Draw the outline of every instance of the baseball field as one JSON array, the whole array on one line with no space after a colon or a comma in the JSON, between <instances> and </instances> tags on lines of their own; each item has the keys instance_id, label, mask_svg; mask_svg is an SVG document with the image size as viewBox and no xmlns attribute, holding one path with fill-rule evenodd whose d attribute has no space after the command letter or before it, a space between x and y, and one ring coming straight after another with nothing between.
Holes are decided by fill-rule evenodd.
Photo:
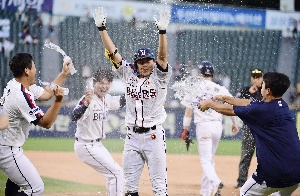
<instances>
[{"instance_id":1,"label":"baseball field","mask_svg":"<svg viewBox=\"0 0 300 196\"><path fill-rule=\"evenodd\" d=\"M62 138L29 138L24 146L24 152L36 167L43 179L45 186L44 196L77 196L81 195L86 196L95 196L106 195L105 182L105 178L88 166L78 160L73 150L74 139ZM197 152L196 144L192 144L189 152L187 152L183 141L175 139L167 140L168 192L170 196L191 195L199 195L199 191L201 179L202 170ZM236 183L236 179L238 174L238 167L241 141L225 140L221 141L215 159L217 173L224 183L225 187L222 191L222 195L239 195L239 191L233 188ZM124 143L122 139L108 139L103 141L104 145L108 148L115 160L121 165L122 163L122 151ZM140 180L140 196L149 196L153 195L147 168L145 167ZM2 172L0 174L0 195L4 195L4 190L6 178ZM251 174L256 169L256 158L254 157L251 164L249 173ZM292 196L300 195L300 187Z\"/></svg>"}]
</instances>

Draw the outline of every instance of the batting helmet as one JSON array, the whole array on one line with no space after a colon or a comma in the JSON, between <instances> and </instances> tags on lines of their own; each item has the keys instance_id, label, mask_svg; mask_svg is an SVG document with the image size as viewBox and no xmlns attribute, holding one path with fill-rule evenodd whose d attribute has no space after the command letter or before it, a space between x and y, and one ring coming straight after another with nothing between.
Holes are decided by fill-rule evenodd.
<instances>
[{"instance_id":1,"label":"batting helmet","mask_svg":"<svg viewBox=\"0 0 300 196\"><path fill-rule=\"evenodd\" d=\"M141 59L149 58L151 59L155 59L153 52L152 53L151 49L147 48L142 48L138 49L134 55L134 63L135 65L137 61Z\"/></svg>"},{"instance_id":2,"label":"batting helmet","mask_svg":"<svg viewBox=\"0 0 300 196\"><path fill-rule=\"evenodd\" d=\"M214 66L211 62L207 61L202 61L199 66L200 73L205 76L208 76L213 77L214 71Z\"/></svg>"}]
</instances>

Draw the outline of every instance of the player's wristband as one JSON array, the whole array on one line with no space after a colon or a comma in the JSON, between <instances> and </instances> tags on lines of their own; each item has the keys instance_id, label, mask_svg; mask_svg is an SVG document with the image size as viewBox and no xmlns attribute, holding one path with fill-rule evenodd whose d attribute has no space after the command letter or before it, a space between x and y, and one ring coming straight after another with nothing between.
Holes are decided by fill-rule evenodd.
<instances>
[{"instance_id":1,"label":"player's wristband","mask_svg":"<svg viewBox=\"0 0 300 196\"><path fill-rule=\"evenodd\" d=\"M191 123L192 118L190 117L185 117L184 115L183 122L183 126L185 127L189 127Z\"/></svg>"},{"instance_id":2,"label":"player's wristband","mask_svg":"<svg viewBox=\"0 0 300 196\"><path fill-rule=\"evenodd\" d=\"M166 34L166 30L159 30L159 34Z\"/></svg>"},{"instance_id":3,"label":"player's wristband","mask_svg":"<svg viewBox=\"0 0 300 196\"><path fill-rule=\"evenodd\" d=\"M106 26L100 26L102 27L97 27L99 31L107 30Z\"/></svg>"}]
</instances>

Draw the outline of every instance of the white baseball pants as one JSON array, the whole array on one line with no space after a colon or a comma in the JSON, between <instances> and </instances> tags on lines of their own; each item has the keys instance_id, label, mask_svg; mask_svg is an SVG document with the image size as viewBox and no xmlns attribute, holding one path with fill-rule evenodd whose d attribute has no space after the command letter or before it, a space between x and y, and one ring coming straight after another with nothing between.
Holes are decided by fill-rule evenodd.
<instances>
[{"instance_id":1,"label":"white baseball pants","mask_svg":"<svg viewBox=\"0 0 300 196\"><path fill-rule=\"evenodd\" d=\"M0 168L8 177L12 181L22 188L25 194L35 196L41 196L44 190L44 185L42 180L38 172L34 166L30 161L23 153L22 147L18 147L2 146L0 144Z\"/></svg>"},{"instance_id":2,"label":"white baseball pants","mask_svg":"<svg viewBox=\"0 0 300 196\"><path fill-rule=\"evenodd\" d=\"M200 162L203 170L202 178L202 182L201 186L200 193L202 196L206 196L210 195L213 188L213 187L218 186L218 185L221 181L217 175L215 169L214 156L216 152L222 133L222 122L220 121L210 121L206 122L196 123L196 133L198 149L199 154L200 158Z\"/></svg>"},{"instance_id":3,"label":"white baseball pants","mask_svg":"<svg viewBox=\"0 0 300 196\"><path fill-rule=\"evenodd\" d=\"M123 188L124 190L123 184L124 180L123 176L123 172L120 166L114 160L111 155L101 142L91 142L75 141L74 148L75 152L77 156L80 160L93 168L98 172L106 177L106 183L107 191L109 196L123 196Z\"/></svg>"},{"instance_id":4,"label":"white baseball pants","mask_svg":"<svg viewBox=\"0 0 300 196\"><path fill-rule=\"evenodd\" d=\"M132 127L127 131L127 135L125 140L123 156L123 165L125 181L125 191L138 192L139 180L146 161L149 171L150 178L152 185L152 190L155 196L167 196L167 189L166 154L165 131L161 125L157 125L155 130L151 130L146 133L139 134L133 132Z\"/></svg>"}]
</instances>

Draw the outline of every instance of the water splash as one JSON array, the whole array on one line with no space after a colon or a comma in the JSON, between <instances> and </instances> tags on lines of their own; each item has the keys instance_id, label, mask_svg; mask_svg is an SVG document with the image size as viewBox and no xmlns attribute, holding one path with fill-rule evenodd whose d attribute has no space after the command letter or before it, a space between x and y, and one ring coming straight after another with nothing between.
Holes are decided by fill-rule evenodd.
<instances>
[{"instance_id":1,"label":"water splash","mask_svg":"<svg viewBox=\"0 0 300 196\"><path fill-rule=\"evenodd\" d=\"M63 60L66 61L71 60L71 63L67 66L69 66L69 71L70 69L71 75L72 75L77 72L77 71L74 66L70 57L66 55L66 54L59 46L52 43L48 41L44 43L44 46L48 48L53 49L62 54L64 58Z\"/></svg>"},{"instance_id":2,"label":"water splash","mask_svg":"<svg viewBox=\"0 0 300 196\"><path fill-rule=\"evenodd\" d=\"M209 99L211 99L214 97L211 95L206 93L205 85L206 81L201 77L197 76L189 76L185 78L183 78L179 81L175 82L171 87L175 92L174 97L179 99L181 101L185 100L184 101L188 102L191 106L199 108L198 107L201 101ZM212 113L208 109L207 113Z\"/></svg>"}]
</instances>

